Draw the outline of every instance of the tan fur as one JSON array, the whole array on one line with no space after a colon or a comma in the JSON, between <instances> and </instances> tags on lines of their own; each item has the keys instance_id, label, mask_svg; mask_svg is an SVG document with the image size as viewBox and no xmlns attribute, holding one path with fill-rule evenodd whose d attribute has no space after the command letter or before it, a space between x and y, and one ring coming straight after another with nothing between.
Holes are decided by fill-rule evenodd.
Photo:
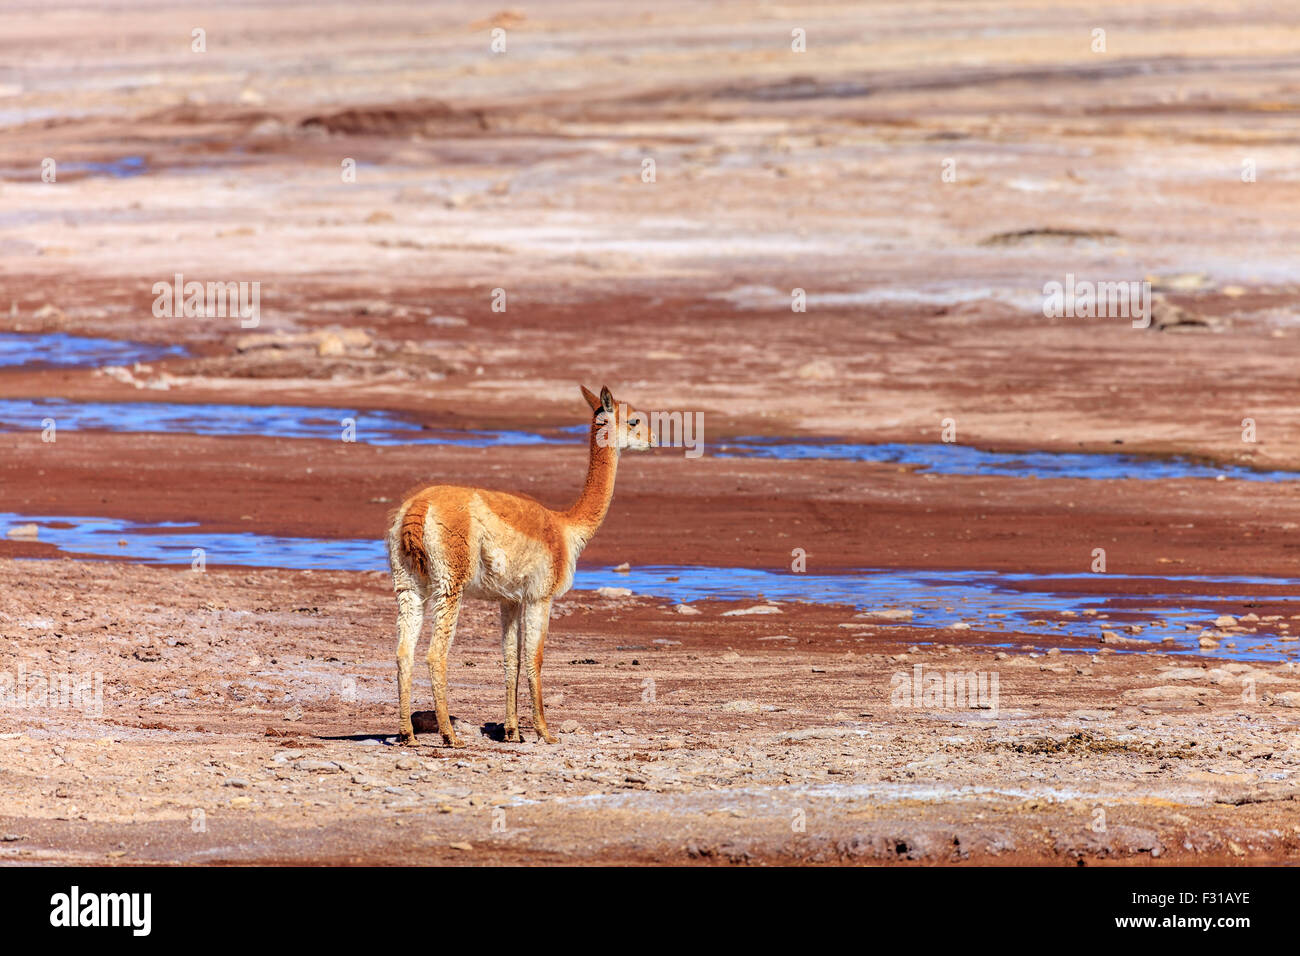
<instances>
[{"instance_id":1,"label":"tan fur","mask_svg":"<svg viewBox=\"0 0 1300 956\"><path fill-rule=\"evenodd\" d=\"M519 669L522 663L532 692L534 727L540 739L554 744L543 714L540 674L552 600L570 589L578 556L609 511L620 448L643 449L655 445L646 414L629 410L624 418L639 423L633 427L619 417L620 405L605 388L599 397L584 388L582 392L592 410L588 469L583 491L571 509L556 512L525 496L461 486L430 486L409 497L395 513L388 536L388 550L398 604L399 733L402 743L414 742L409 693L415 647L426 609L433 614L433 635L427 657L439 731L448 745L459 746L447 709L447 655L455 633L460 603L464 597L499 601L502 609L502 635L507 697L505 732L507 740L518 741L517 698Z\"/></svg>"}]
</instances>

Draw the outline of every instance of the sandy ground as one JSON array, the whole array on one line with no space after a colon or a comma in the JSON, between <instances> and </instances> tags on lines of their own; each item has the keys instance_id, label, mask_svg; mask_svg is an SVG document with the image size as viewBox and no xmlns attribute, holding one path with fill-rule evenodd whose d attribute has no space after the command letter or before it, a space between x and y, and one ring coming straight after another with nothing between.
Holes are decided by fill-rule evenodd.
<instances>
[{"instance_id":1,"label":"sandy ground","mask_svg":"<svg viewBox=\"0 0 1300 956\"><path fill-rule=\"evenodd\" d=\"M86 719L95 700L31 707L39 718L0 738L5 778L0 814L6 860L96 862L883 862L1259 862L1289 859L1300 847L1294 812L1300 749L1294 718L1300 674L1293 666L1244 664L1092 649L994 651L965 631L962 644L912 645L910 629L868 624L850 608L784 605L777 613L726 615L752 606L708 601L686 616L663 602L574 592L559 603L552 628L544 690L559 745L501 743L502 685L494 610L471 604L452 654L451 710L469 746L453 750L429 733L414 747L394 747L389 630L394 603L380 575L152 569L55 561L42 593L32 593L30 561L0 562L7 653L45 675L102 673L102 716ZM997 710L897 705L891 681L917 668L998 674Z\"/></svg>"},{"instance_id":2,"label":"sandy ground","mask_svg":"<svg viewBox=\"0 0 1300 956\"><path fill-rule=\"evenodd\" d=\"M643 406L704 412L708 444L754 433L933 443L950 417L960 442L990 448L1181 455L1268 468L1300 468L1295 372L1300 346L1295 268L1300 179L1294 167L1300 13L1254 2L1223 9L1183 3L657 4L653 10L565 0L517 6L212 4L199 16L178 3L90 10L49 2L7 12L0 63L0 332L67 332L187 346L192 355L127 369L0 369L0 398L339 405L402 411L436 427L553 428L581 420L576 383L605 384ZM210 568L205 572L50 559L48 543L0 538L0 669L104 676L102 716L46 706L0 708L0 852L6 859L118 861L1259 862L1295 858L1296 675L1287 665L1046 642L1044 637L867 625L849 608L783 604L778 615L722 616L749 605L702 604L696 617L649 599L612 600L577 591L558 606L544 679L562 744L507 746L491 736L503 710L495 610L471 608L453 654L452 710L471 732L468 749L394 748L393 600L379 575ZM1265 574L1296 579L1300 506L1289 483L1096 481L929 475L889 465L699 458L663 451L624 462L614 507L585 561L782 568L804 547L811 571L866 567L1085 572L1097 546L1118 574ZM581 448L463 449L63 431L52 445L33 430L0 434L0 511L199 522L203 530L346 538L376 536L401 493L424 481L480 482L566 505L581 485ZM1163 331L1116 319L1044 318L1042 286L1067 278L1151 282ZM261 321L154 317L152 285L178 274L203 281L260 282ZM890 706L890 679L916 666L999 674L999 710ZM489 51L491 28L507 30L507 52ZM806 30L807 53L790 52L791 30ZM190 51L192 29L206 29L207 52Z\"/></svg>"}]
</instances>

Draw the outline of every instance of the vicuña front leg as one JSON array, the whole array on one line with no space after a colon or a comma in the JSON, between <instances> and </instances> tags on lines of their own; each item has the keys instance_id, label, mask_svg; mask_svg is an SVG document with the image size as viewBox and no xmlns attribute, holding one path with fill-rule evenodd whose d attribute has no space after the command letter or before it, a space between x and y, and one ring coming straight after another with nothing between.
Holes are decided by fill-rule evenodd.
<instances>
[{"instance_id":1,"label":"vicu\u00f1a front leg","mask_svg":"<svg viewBox=\"0 0 1300 956\"><path fill-rule=\"evenodd\" d=\"M415 738L411 715L411 693L412 671L416 645L422 628L424 613L424 598L416 590L397 591L398 613L398 635L397 658L399 690L399 744L414 744Z\"/></svg>"},{"instance_id":2,"label":"vicu\u00f1a front leg","mask_svg":"<svg viewBox=\"0 0 1300 956\"><path fill-rule=\"evenodd\" d=\"M558 741L547 730L542 699L541 674L544 644L549 622L551 602L547 600L528 604L525 609L522 624L524 666L527 672L533 708L534 726L540 740L553 744Z\"/></svg>"},{"instance_id":3,"label":"vicu\u00f1a front leg","mask_svg":"<svg viewBox=\"0 0 1300 956\"><path fill-rule=\"evenodd\" d=\"M520 629L522 618L522 609L519 603L502 602L501 607L502 641L505 675L506 697L506 713L504 729L504 739L509 742L520 742L517 709L517 702L520 656Z\"/></svg>"},{"instance_id":4,"label":"vicu\u00f1a front leg","mask_svg":"<svg viewBox=\"0 0 1300 956\"><path fill-rule=\"evenodd\" d=\"M460 596L459 591L435 597L433 634L427 658L434 692L435 710L438 728L446 744L453 747L460 747L464 744L456 737L448 712L447 697L447 667L448 653L454 637L458 615Z\"/></svg>"}]
</instances>

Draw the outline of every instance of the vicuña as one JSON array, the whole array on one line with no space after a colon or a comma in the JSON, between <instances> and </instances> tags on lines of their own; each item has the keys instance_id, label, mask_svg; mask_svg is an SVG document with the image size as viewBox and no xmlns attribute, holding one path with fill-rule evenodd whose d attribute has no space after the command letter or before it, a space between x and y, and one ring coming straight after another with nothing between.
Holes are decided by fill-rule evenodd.
<instances>
[{"instance_id":1,"label":"vicu\u00f1a","mask_svg":"<svg viewBox=\"0 0 1300 956\"><path fill-rule=\"evenodd\" d=\"M556 743L545 722L541 684L543 651L553 599L571 589L577 558L604 520L611 502L620 450L645 450L657 444L646 414L628 408L603 387L599 398L583 386L581 392L591 408L589 464L584 489L572 507L556 512L525 496L469 487L438 485L427 487L406 500L396 512L386 540L398 606L398 667L400 743L415 742L411 708L411 677L417 643L427 608L432 615L433 633L427 657L433 689L438 730L448 746L462 746L449 719L447 700L447 662L463 597L500 601L506 692L505 738L520 742L517 708L519 667L522 657L532 699L534 727L540 741Z\"/></svg>"}]
</instances>

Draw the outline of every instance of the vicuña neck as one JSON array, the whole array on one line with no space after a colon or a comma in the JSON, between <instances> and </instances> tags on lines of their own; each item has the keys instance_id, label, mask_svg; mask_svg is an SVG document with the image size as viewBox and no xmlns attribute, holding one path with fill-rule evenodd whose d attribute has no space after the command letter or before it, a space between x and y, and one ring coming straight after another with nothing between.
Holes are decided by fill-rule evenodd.
<instances>
[{"instance_id":1,"label":"vicu\u00f1a neck","mask_svg":"<svg viewBox=\"0 0 1300 956\"><path fill-rule=\"evenodd\" d=\"M589 464L583 490L575 504L565 513L565 517L578 532L584 544L593 536L605 518L612 498L618 461L618 449L612 445L598 440L601 427L593 422L590 438Z\"/></svg>"}]
</instances>

